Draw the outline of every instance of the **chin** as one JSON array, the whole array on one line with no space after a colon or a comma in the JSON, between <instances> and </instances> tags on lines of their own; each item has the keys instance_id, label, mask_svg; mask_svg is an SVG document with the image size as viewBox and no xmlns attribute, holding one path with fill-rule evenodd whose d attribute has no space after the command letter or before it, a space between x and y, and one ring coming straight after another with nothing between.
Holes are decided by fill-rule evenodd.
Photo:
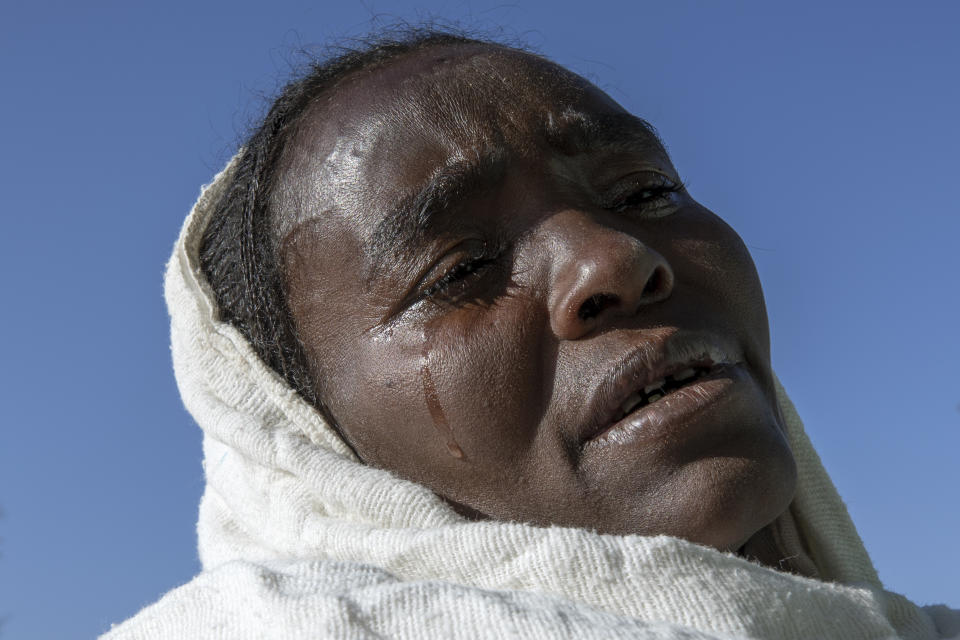
<instances>
[{"instance_id":1,"label":"chin","mask_svg":"<svg viewBox=\"0 0 960 640\"><path fill-rule=\"evenodd\" d=\"M744 546L748 540L787 511L795 494L797 475L795 460L787 447L766 458L721 458L710 460L709 477L715 480L707 491L709 495L701 495L701 507L687 523L688 534L679 536L722 551L735 552Z\"/></svg>"}]
</instances>

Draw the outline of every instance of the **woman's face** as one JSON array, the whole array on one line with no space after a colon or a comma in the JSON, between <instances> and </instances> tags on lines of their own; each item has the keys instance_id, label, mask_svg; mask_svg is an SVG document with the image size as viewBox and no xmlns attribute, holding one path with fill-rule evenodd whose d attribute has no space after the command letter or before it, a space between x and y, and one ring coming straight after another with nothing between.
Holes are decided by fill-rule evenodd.
<instances>
[{"instance_id":1,"label":"woman's face","mask_svg":"<svg viewBox=\"0 0 960 640\"><path fill-rule=\"evenodd\" d=\"M279 234L291 310L312 365L319 392L348 441L364 461L426 486L468 514L495 519L583 527L614 534L669 534L724 549L735 549L785 510L793 496L796 472L774 398L764 303L752 261L736 232L686 193L665 151L648 128L598 89L554 64L514 51L480 45L433 48L352 76L310 109L285 154L275 203L285 222Z\"/></svg>"}]
</instances>

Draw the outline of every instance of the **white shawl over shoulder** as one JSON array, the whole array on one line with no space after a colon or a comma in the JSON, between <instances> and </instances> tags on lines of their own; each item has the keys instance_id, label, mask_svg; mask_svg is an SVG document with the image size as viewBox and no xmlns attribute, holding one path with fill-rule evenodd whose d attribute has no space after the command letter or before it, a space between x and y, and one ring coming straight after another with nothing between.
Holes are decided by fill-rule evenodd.
<instances>
[{"instance_id":1,"label":"white shawl over shoulder","mask_svg":"<svg viewBox=\"0 0 960 640\"><path fill-rule=\"evenodd\" d=\"M670 537L610 536L579 529L465 520L424 487L360 464L323 418L260 360L238 330L217 320L214 297L199 268L198 245L211 210L231 172L232 164L206 187L183 228L166 273L166 297L172 321L172 351L177 380L186 405L204 432L204 461L207 483L197 526L203 573L105 635L110 640L142 638L632 638L655 639L760 638L960 638L960 613L941 608L922 610L900 596L884 591L847 512L782 388L779 397L799 471L799 487L791 509L797 532L823 580L815 580L773 570L729 554Z\"/></svg>"}]
</instances>

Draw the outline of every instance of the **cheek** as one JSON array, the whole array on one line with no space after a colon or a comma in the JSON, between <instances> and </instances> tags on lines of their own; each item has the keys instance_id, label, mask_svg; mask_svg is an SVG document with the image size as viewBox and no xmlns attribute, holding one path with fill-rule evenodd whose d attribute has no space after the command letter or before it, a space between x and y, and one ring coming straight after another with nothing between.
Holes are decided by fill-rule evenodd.
<instances>
[{"instance_id":1,"label":"cheek","mask_svg":"<svg viewBox=\"0 0 960 640\"><path fill-rule=\"evenodd\" d=\"M338 417L360 455L372 464L394 470L439 492L457 489L452 485L470 481L472 475L518 474L523 459L530 456L538 424L546 406L546 383L538 333L534 331L529 310L503 303L484 308L466 307L450 311L419 328L397 329L389 339L364 343L348 382L337 395Z\"/></svg>"},{"instance_id":2,"label":"cheek","mask_svg":"<svg viewBox=\"0 0 960 640\"><path fill-rule=\"evenodd\" d=\"M768 324L764 300L758 275L748 251L738 234L719 217L699 205L694 223L685 225L682 233L677 234L671 244L671 263L679 281L696 288L699 295L710 298L722 313L719 317L728 319L736 333L755 340L757 347L767 351Z\"/></svg>"},{"instance_id":3,"label":"cheek","mask_svg":"<svg viewBox=\"0 0 960 640\"><path fill-rule=\"evenodd\" d=\"M467 308L436 323L429 331L424 366L429 369L436 384L439 402L443 407L457 441L476 463L490 464L526 456L537 432L537 426L546 406L544 367L538 332L533 329L532 313L512 299L480 311Z\"/></svg>"}]
</instances>

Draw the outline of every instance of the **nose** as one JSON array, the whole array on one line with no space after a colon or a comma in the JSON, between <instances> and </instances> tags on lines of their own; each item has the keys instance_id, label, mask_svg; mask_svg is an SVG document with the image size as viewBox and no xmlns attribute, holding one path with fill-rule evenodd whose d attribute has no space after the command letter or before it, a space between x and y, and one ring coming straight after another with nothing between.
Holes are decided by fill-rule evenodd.
<instances>
[{"instance_id":1,"label":"nose","mask_svg":"<svg viewBox=\"0 0 960 640\"><path fill-rule=\"evenodd\" d=\"M614 320L640 313L644 306L669 298L674 285L674 274L666 259L659 253L632 235L602 224L581 213L565 212L554 216L550 222L554 251L548 304L552 331L558 338L572 340L582 338Z\"/></svg>"}]
</instances>

